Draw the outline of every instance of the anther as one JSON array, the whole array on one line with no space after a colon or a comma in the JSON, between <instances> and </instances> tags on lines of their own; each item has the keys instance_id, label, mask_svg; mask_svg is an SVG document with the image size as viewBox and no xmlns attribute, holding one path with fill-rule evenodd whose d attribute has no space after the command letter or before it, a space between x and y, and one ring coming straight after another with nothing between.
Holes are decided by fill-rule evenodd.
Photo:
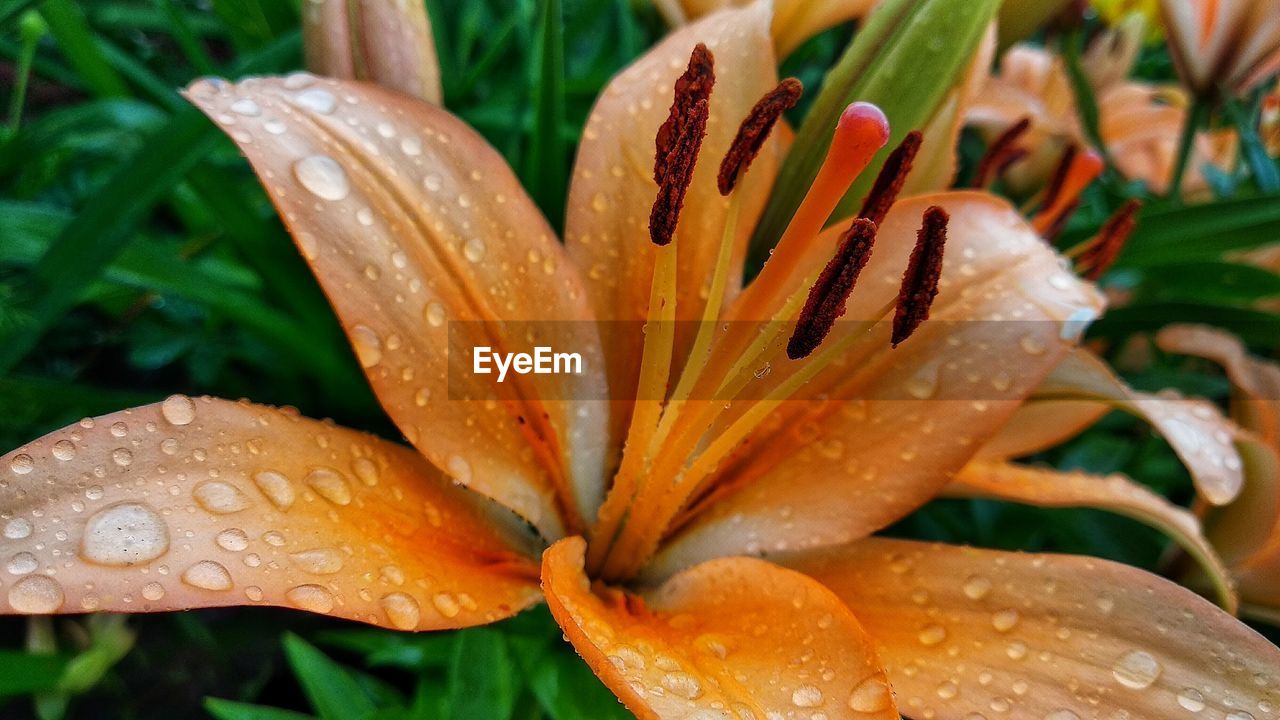
<instances>
[{"instance_id":1,"label":"anther","mask_svg":"<svg viewBox=\"0 0 1280 720\"><path fill-rule=\"evenodd\" d=\"M812 287L787 346L787 354L790 359L797 360L808 356L820 345L830 332L836 320L845 314L847 301L861 272L869 261L877 230L876 223L864 218L857 218L841 237L837 250Z\"/></svg>"},{"instance_id":2,"label":"anther","mask_svg":"<svg viewBox=\"0 0 1280 720\"><path fill-rule=\"evenodd\" d=\"M1103 170L1103 160L1099 154L1091 150L1081 151L1078 146L1071 145L1064 153L1056 168L1043 200L1042 209L1033 220L1033 227L1043 235L1056 228L1060 229L1077 205L1080 194Z\"/></svg>"},{"instance_id":3,"label":"anther","mask_svg":"<svg viewBox=\"0 0 1280 720\"><path fill-rule=\"evenodd\" d=\"M651 213L650 224L651 241L662 247L672 240L705 133L709 110L709 99L715 81L714 70L714 58L706 46L700 43L693 49L687 69L676 81L673 102L667 119L659 129L655 139L655 155L654 178L659 188Z\"/></svg>"},{"instance_id":4,"label":"anther","mask_svg":"<svg viewBox=\"0 0 1280 720\"><path fill-rule=\"evenodd\" d=\"M899 145L888 157L863 203L859 217L871 220L877 225L881 224L896 200L911 170L913 162L920 148L922 141L922 133L916 129L907 134Z\"/></svg>"},{"instance_id":5,"label":"anther","mask_svg":"<svg viewBox=\"0 0 1280 720\"><path fill-rule=\"evenodd\" d=\"M786 78L762 98L751 110L742 122L732 143L721 164L718 179L718 189L722 196L729 195L762 148L773 128L782 115L796 105L803 91L803 85L796 78Z\"/></svg>"},{"instance_id":6,"label":"anther","mask_svg":"<svg viewBox=\"0 0 1280 720\"><path fill-rule=\"evenodd\" d=\"M983 188L1015 162L1024 158L1028 153L1015 145L1030 128L1031 120L1030 116L1025 116L1005 130L993 140L979 162L972 184L974 188Z\"/></svg>"},{"instance_id":7,"label":"anther","mask_svg":"<svg viewBox=\"0 0 1280 720\"><path fill-rule=\"evenodd\" d=\"M1089 280L1096 280L1103 276L1118 258L1137 223L1137 214L1142 206L1141 202L1131 199L1115 212L1104 224L1095 238L1089 242L1079 257L1078 266L1082 275Z\"/></svg>"},{"instance_id":8,"label":"anther","mask_svg":"<svg viewBox=\"0 0 1280 720\"><path fill-rule=\"evenodd\" d=\"M892 331L892 344L895 348L907 339L928 317L931 306L937 294L941 275L949 215L942 207L932 206L924 212L917 240L904 275L898 296Z\"/></svg>"}]
</instances>

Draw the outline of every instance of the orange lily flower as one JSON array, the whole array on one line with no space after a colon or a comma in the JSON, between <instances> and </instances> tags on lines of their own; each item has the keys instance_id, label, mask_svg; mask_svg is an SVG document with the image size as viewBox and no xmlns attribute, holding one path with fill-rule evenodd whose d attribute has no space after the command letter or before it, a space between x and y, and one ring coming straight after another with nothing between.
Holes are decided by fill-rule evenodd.
<instances>
[{"instance_id":1,"label":"orange lily flower","mask_svg":"<svg viewBox=\"0 0 1280 720\"><path fill-rule=\"evenodd\" d=\"M741 289L743 246L774 176L778 146L766 140L748 174L715 173L743 119L776 80L769 3L716 13L673 34L609 83L586 125L573 180L563 247L494 149L447 111L374 85L306 76L196 82L187 95L229 133L249 159L333 304L384 407L415 449L250 403L180 397L69 426L4 456L0 501L8 612L153 611L246 604L289 606L404 630L456 628L496 621L545 598L566 636L601 678L639 718L884 718L1055 717L1173 716L1191 708L1219 718L1280 706L1280 649L1189 591L1139 570L1100 560L977 550L867 537L928 501L1015 417L1024 400L1070 353L1103 302L1006 202L980 192L943 193L892 201L892 174L850 229L820 230L851 180L888 135L882 114L855 104L845 115L825 167L761 275ZM466 371L470 349L480 344L520 352L542 344L582 353L582 375L521 375L508 385ZM1240 474L1229 467L1203 473L1205 495L1223 503L1239 490ZM1180 425L1179 438L1231 457L1206 426ZM675 321L693 321L689 338L676 331ZM723 63L712 91L711 55Z\"/></svg>"},{"instance_id":2,"label":"orange lily flower","mask_svg":"<svg viewBox=\"0 0 1280 720\"><path fill-rule=\"evenodd\" d=\"M1194 93L1201 96L1215 92L1220 88L1226 93L1243 94L1280 69L1280 16L1274 0L1159 0L1167 31L1170 51L1184 84Z\"/></svg>"},{"instance_id":3,"label":"orange lily flower","mask_svg":"<svg viewBox=\"0 0 1280 720\"><path fill-rule=\"evenodd\" d=\"M1174 172L1180 137L1187 114L1187 97L1177 88L1125 80L1145 31L1139 15L1128 23L1103 33L1089 48L1083 62L1097 94L1100 136L1118 170L1127 178L1143 180L1153 193L1167 194ZM1006 178L1022 192L1041 186L1066 146L1091 144L1080 122L1073 89L1061 58L1041 48L1019 44L1001 56L999 74L993 75L969 111L968 121L993 137L1027 117L1031 124L1017 144L1027 156L1010 167ZM1227 169L1234 160L1234 133L1198 133L1182 192L1191 197L1206 193L1210 187L1200 169L1206 165Z\"/></svg>"},{"instance_id":4,"label":"orange lily flower","mask_svg":"<svg viewBox=\"0 0 1280 720\"><path fill-rule=\"evenodd\" d=\"M1242 343L1228 332L1205 326L1178 325L1165 328L1157 337L1158 346L1169 352L1206 358L1221 365L1232 383L1231 414L1244 427L1253 433L1257 443L1251 457L1260 470L1237 501L1214 512L1208 519L1208 534L1238 584L1244 611L1254 616L1280 624L1280 453L1280 365L1250 356Z\"/></svg>"},{"instance_id":5,"label":"orange lily flower","mask_svg":"<svg viewBox=\"0 0 1280 720\"><path fill-rule=\"evenodd\" d=\"M352 0L348 2L324 2L303 4L304 45L307 67L318 74L337 78L369 81L436 104L441 103L442 93L439 64L425 4L418 2L390 2L386 0Z\"/></svg>"},{"instance_id":6,"label":"orange lily flower","mask_svg":"<svg viewBox=\"0 0 1280 720\"><path fill-rule=\"evenodd\" d=\"M772 30L778 57L785 57L811 37L842 23L863 17L875 7L877 0L775 0ZM657 0L655 4L671 26L677 27L722 9L749 5L755 0Z\"/></svg>"}]
</instances>

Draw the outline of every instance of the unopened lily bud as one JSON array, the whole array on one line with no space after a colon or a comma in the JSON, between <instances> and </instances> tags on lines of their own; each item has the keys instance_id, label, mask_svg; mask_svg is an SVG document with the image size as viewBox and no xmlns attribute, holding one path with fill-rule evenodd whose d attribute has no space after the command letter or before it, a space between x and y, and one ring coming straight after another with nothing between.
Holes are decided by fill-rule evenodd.
<instances>
[{"instance_id":1,"label":"unopened lily bud","mask_svg":"<svg viewBox=\"0 0 1280 720\"><path fill-rule=\"evenodd\" d=\"M368 81L438 105L442 97L439 66L428 17L422 0L307 0L304 4L304 36L307 67L315 73L336 78Z\"/></svg>"}]
</instances>

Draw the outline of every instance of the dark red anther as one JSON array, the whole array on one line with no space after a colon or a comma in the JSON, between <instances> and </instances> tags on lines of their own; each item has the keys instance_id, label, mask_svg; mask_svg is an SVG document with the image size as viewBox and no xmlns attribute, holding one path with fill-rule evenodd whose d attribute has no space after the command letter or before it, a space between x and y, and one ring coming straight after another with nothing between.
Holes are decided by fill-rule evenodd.
<instances>
[{"instance_id":1,"label":"dark red anther","mask_svg":"<svg viewBox=\"0 0 1280 720\"><path fill-rule=\"evenodd\" d=\"M861 272L869 261L877 230L875 223L864 218L857 218L841 237L837 250L812 287L787 346L787 354L790 359L797 360L809 356L828 336L836 320L845 314L847 301Z\"/></svg>"},{"instance_id":2,"label":"dark red anther","mask_svg":"<svg viewBox=\"0 0 1280 720\"><path fill-rule=\"evenodd\" d=\"M976 170L972 186L976 188L984 187L1011 165L1024 157L1028 154L1026 150L1016 147L1017 141L1030 129L1031 117L1025 116L1005 130L993 140L982 157Z\"/></svg>"},{"instance_id":3,"label":"dark red anther","mask_svg":"<svg viewBox=\"0 0 1280 720\"><path fill-rule=\"evenodd\" d=\"M892 344L895 348L908 338L928 317L931 306L938 292L938 284L941 276L949 215L942 207L932 206L924 212L921 227L900 288L892 330Z\"/></svg>"},{"instance_id":4,"label":"dark red anther","mask_svg":"<svg viewBox=\"0 0 1280 720\"><path fill-rule=\"evenodd\" d=\"M673 101L668 118L659 129L655 140L656 150L654 176L659 188L651 213L649 226L651 239L656 245L665 246L673 239L686 194L691 181L706 130L709 113L709 97L715 82L713 57L705 45L700 43L693 49L687 69L676 82Z\"/></svg>"},{"instance_id":5,"label":"dark red anther","mask_svg":"<svg viewBox=\"0 0 1280 720\"><path fill-rule=\"evenodd\" d=\"M786 111L794 107L804 91L801 82L794 78L786 78L762 98L751 110L741 124L734 139L721 164L718 177L718 189L722 196L729 195L764 145L776 123Z\"/></svg>"},{"instance_id":6,"label":"dark red anther","mask_svg":"<svg viewBox=\"0 0 1280 720\"><path fill-rule=\"evenodd\" d=\"M922 142L922 133L916 129L907 134L899 145L888 157L863 203L859 216L870 220L878 225L882 223L903 187Z\"/></svg>"},{"instance_id":7,"label":"dark red anther","mask_svg":"<svg viewBox=\"0 0 1280 720\"><path fill-rule=\"evenodd\" d=\"M1053 207L1064 189L1079 150L1079 145L1072 144L1065 149L1058 163L1055 168L1042 200L1041 207L1048 209Z\"/></svg>"},{"instance_id":8,"label":"dark red anther","mask_svg":"<svg viewBox=\"0 0 1280 720\"><path fill-rule=\"evenodd\" d=\"M1088 245L1079 258L1078 265L1081 275L1090 280L1096 280L1103 276L1118 258L1137 224L1137 215L1142 206L1141 201L1130 199L1104 223L1097 236Z\"/></svg>"}]
</instances>

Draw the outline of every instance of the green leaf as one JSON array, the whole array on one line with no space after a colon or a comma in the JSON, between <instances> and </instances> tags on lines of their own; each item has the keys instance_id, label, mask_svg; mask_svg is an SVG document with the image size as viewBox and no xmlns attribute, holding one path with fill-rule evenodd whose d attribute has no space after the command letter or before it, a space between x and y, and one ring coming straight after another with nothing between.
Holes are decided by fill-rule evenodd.
<instances>
[{"instance_id":1,"label":"green leaf","mask_svg":"<svg viewBox=\"0 0 1280 720\"><path fill-rule=\"evenodd\" d=\"M1258 131L1258 121L1260 105L1247 112L1236 99L1232 98L1224 103L1226 114L1234 126L1240 142L1241 152L1259 189L1265 192L1274 192L1280 189L1280 171L1277 167L1276 160L1271 157ZM1231 98L1231 93L1225 93L1225 97Z\"/></svg>"},{"instance_id":2,"label":"green leaf","mask_svg":"<svg viewBox=\"0 0 1280 720\"><path fill-rule=\"evenodd\" d=\"M1222 201L1190 207L1167 207L1144 211L1140 216L1138 225L1119 260L1121 265L1140 266L1162 263L1218 260L1225 252L1251 248L1273 242L1280 237L1280 193Z\"/></svg>"},{"instance_id":3,"label":"green leaf","mask_svg":"<svg viewBox=\"0 0 1280 720\"><path fill-rule=\"evenodd\" d=\"M235 702L216 698L206 698L204 705L205 709L217 720L312 720L312 716L288 710L266 706Z\"/></svg>"},{"instance_id":4,"label":"green leaf","mask_svg":"<svg viewBox=\"0 0 1280 720\"><path fill-rule=\"evenodd\" d=\"M1280 296L1280 275L1257 266L1225 262L1206 261L1200 262L1153 265L1134 272L1139 276L1133 304L1168 301L1181 301L1215 305L1248 305L1264 299Z\"/></svg>"},{"instance_id":5,"label":"green leaf","mask_svg":"<svg viewBox=\"0 0 1280 720\"><path fill-rule=\"evenodd\" d=\"M599 681L581 658L560 649L554 649L544 654L527 669L529 688L551 720L623 720L632 717L612 692Z\"/></svg>"},{"instance_id":6,"label":"green leaf","mask_svg":"<svg viewBox=\"0 0 1280 720\"><path fill-rule=\"evenodd\" d=\"M5 668L0 674L0 696L20 695L55 690L70 659L68 656L56 655L31 654L19 651L0 650L0 667Z\"/></svg>"},{"instance_id":7,"label":"green leaf","mask_svg":"<svg viewBox=\"0 0 1280 720\"><path fill-rule=\"evenodd\" d=\"M68 61L75 70L84 86L92 93L103 98L125 96L129 94L128 87L104 56L94 33L80 8L71 0L45 0L40 7L40 11L48 23L51 32Z\"/></svg>"},{"instance_id":8,"label":"green leaf","mask_svg":"<svg viewBox=\"0 0 1280 720\"><path fill-rule=\"evenodd\" d=\"M284 635L284 648L286 657L310 702L323 720L355 720L371 714L375 709L374 703L349 672L308 643L292 633Z\"/></svg>"},{"instance_id":9,"label":"green leaf","mask_svg":"<svg viewBox=\"0 0 1280 720\"><path fill-rule=\"evenodd\" d=\"M1156 331L1172 323L1187 323L1213 325L1230 331L1250 346L1271 350L1280 349L1280 315L1252 309L1200 303L1176 302L1161 302L1111 309L1090 328L1090 336L1123 339L1135 333Z\"/></svg>"},{"instance_id":10,"label":"green leaf","mask_svg":"<svg viewBox=\"0 0 1280 720\"><path fill-rule=\"evenodd\" d=\"M541 0L534 56L538 61L538 72L533 85L534 128L525 162L524 185L531 190L533 197L555 228L563 226L568 151L560 130L565 121L564 24L560 0Z\"/></svg>"},{"instance_id":11,"label":"green leaf","mask_svg":"<svg viewBox=\"0 0 1280 720\"><path fill-rule=\"evenodd\" d=\"M835 67L830 71L782 166L769 203L752 240L752 257L762 260L784 230L815 177L828 149L840 114L849 103L858 100L874 103L884 111L892 126L891 140L846 194L836 215L849 216L866 194L888 154L910 130L924 128L964 72L999 5L999 0L885 0L875 9Z\"/></svg>"},{"instance_id":12,"label":"green leaf","mask_svg":"<svg viewBox=\"0 0 1280 720\"><path fill-rule=\"evenodd\" d=\"M513 671L513 665L503 633L487 628L478 628L458 633L449 672L448 703L451 720L506 720L512 716L518 688Z\"/></svg>"}]
</instances>

